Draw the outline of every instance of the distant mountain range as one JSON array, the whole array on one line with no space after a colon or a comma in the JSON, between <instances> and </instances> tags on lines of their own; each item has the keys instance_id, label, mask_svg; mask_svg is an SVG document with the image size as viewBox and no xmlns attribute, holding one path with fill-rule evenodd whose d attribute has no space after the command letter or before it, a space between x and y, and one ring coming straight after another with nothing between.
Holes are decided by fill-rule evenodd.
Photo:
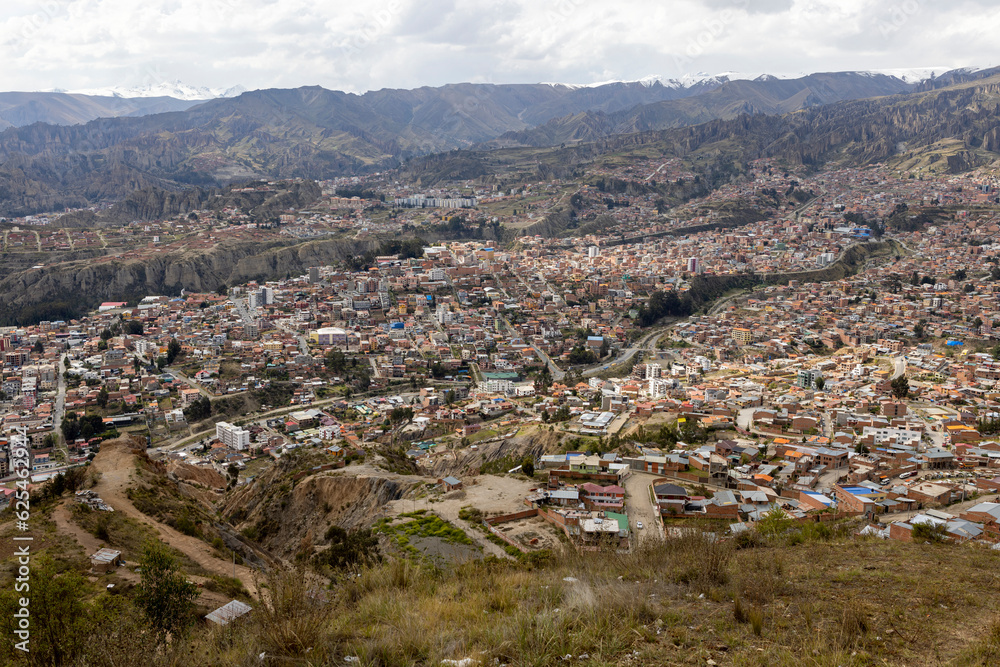
<instances>
[{"instance_id":1,"label":"distant mountain range","mask_svg":"<svg viewBox=\"0 0 1000 667\"><path fill-rule=\"evenodd\" d=\"M911 173L959 173L987 164L1000 164L1000 68L973 73L965 73L900 94L836 102L779 115L746 114L673 129L616 134L589 142L534 148L493 148L488 146L421 157L407 162L402 177L427 187L446 181L498 177L515 173L525 181L569 177L581 173L581 167L611 154L617 162L632 154L687 158L704 182L714 186L738 176L753 159L768 158L812 168L859 166L880 163ZM659 183L653 189L666 198L670 183Z\"/></svg>"},{"instance_id":2,"label":"distant mountain range","mask_svg":"<svg viewBox=\"0 0 1000 667\"><path fill-rule=\"evenodd\" d=\"M112 88L72 91L24 92L0 92L0 130L12 127L20 127L40 122L56 125L68 125L81 124L100 118L111 118L125 116L139 116L185 110L209 99L235 97L247 91L241 85L222 90L194 87L175 81L128 88Z\"/></svg>"},{"instance_id":3,"label":"distant mountain range","mask_svg":"<svg viewBox=\"0 0 1000 667\"><path fill-rule=\"evenodd\" d=\"M547 146L576 142L587 142L613 135L690 126L718 119L731 119L743 114L781 114L840 101L909 92L915 87L899 78L882 74L846 72L818 74L792 79L763 76L750 80L727 81L701 94L639 105L614 112L587 110L577 114L559 117L527 130L509 132L490 142L490 146Z\"/></svg>"},{"instance_id":4,"label":"distant mountain range","mask_svg":"<svg viewBox=\"0 0 1000 667\"><path fill-rule=\"evenodd\" d=\"M210 99L235 97L247 91L241 84L225 88L213 88L192 86L176 80L169 82L160 82L128 87L110 87L69 91L53 91L94 96L105 96L131 98L170 97L180 100L195 101L202 101Z\"/></svg>"},{"instance_id":5,"label":"distant mountain range","mask_svg":"<svg viewBox=\"0 0 1000 667\"><path fill-rule=\"evenodd\" d=\"M751 80L723 76L694 78L679 82L654 78L589 86L554 84L459 84L403 90L384 89L359 95L312 87L260 90L199 102L158 97L91 97L60 93L27 93L4 111L33 109L49 118L27 125L28 111L20 112L18 125L0 133L0 215L14 215L119 200L137 189L151 187L177 189L195 185L212 186L250 177L319 179L400 165L409 158L453 149L578 144L616 136L694 126L715 121L810 110L845 101L920 93L987 77L998 70L965 70L944 73L916 84L914 73L840 72L792 78L758 76ZM107 115L80 125L70 119L88 113Z\"/></svg>"}]
</instances>

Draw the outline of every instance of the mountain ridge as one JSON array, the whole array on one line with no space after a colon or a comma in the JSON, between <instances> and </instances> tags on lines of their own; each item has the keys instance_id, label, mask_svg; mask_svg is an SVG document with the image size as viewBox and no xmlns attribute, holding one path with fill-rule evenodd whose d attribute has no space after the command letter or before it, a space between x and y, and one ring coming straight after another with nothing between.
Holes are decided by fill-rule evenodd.
<instances>
[{"instance_id":1,"label":"mountain ridge","mask_svg":"<svg viewBox=\"0 0 1000 667\"><path fill-rule=\"evenodd\" d=\"M414 157L459 149L591 143L614 137L700 125L717 121L819 108L852 99L911 94L918 86L881 74L829 73L794 79L735 80L678 90L655 83L609 84L595 88L560 88L545 84L452 84L436 88L373 91L360 95L314 87L248 91L234 98L211 99L183 110L148 115L98 119L75 125L34 124L0 131L0 217L119 201L137 189L155 187L178 190L196 186L213 187L238 180L307 178L320 179L393 168ZM929 87L980 80L985 74L962 69L921 85Z\"/></svg>"}]
</instances>

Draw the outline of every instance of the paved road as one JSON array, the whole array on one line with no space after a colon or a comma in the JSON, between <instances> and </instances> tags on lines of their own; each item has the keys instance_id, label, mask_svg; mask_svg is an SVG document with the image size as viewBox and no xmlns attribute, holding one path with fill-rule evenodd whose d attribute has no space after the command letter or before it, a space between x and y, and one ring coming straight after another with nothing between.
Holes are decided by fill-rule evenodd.
<instances>
[{"instance_id":1,"label":"paved road","mask_svg":"<svg viewBox=\"0 0 1000 667\"><path fill-rule=\"evenodd\" d=\"M528 344L544 363L545 362L548 367L553 380L558 381L562 381L565 377L566 373L555 364L545 352L533 344ZM500 315L501 319L508 331L509 335L520 338L522 337L505 316Z\"/></svg>"},{"instance_id":2,"label":"paved road","mask_svg":"<svg viewBox=\"0 0 1000 667\"><path fill-rule=\"evenodd\" d=\"M894 370L893 374L890 379L895 379L899 377L905 373L907 365L906 358L905 356L899 356L894 359Z\"/></svg>"},{"instance_id":3,"label":"paved road","mask_svg":"<svg viewBox=\"0 0 1000 667\"><path fill-rule=\"evenodd\" d=\"M341 400L346 400L343 395L319 400L305 405L294 405L273 409L263 413L252 413L241 415L241 418L249 418L253 421L262 421L272 417L282 415L301 410L324 407ZM210 436L214 437L216 430L214 424L210 429L204 430L155 447L149 451L158 453L175 450L195 443L204 438ZM399 395L403 399L404 405L410 405L410 401L415 397L419 396L419 392L403 392L389 395ZM365 396L363 397L352 397L352 401L358 402L374 396Z\"/></svg>"},{"instance_id":4,"label":"paved road","mask_svg":"<svg viewBox=\"0 0 1000 667\"><path fill-rule=\"evenodd\" d=\"M172 369L168 369L168 372L191 387L197 389L202 395L211 398L215 395L208 391L206 387L200 383L186 376L185 374L178 370Z\"/></svg>"},{"instance_id":5,"label":"paved road","mask_svg":"<svg viewBox=\"0 0 1000 667\"><path fill-rule=\"evenodd\" d=\"M618 365L626 363L636 354L641 351L646 351L654 349L657 341L666 331L671 325L665 327L651 332L646 335L637 343L621 352L618 357L594 366L583 371L581 375L585 377L591 376Z\"/></svg>"}]
</instances>

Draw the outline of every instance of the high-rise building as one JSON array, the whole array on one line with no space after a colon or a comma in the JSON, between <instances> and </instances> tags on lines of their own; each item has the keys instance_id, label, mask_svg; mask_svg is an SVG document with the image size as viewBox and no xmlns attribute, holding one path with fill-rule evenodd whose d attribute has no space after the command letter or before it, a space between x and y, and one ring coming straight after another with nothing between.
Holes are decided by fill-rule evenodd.
<instances>
[{"instance_id":1,"label":"high-rise building","mask_svg":"<svg viewBox=\"0 0 1000 667\"><path fill-rule=\"evenodd\" d=\"M319 267L310 267L309 272L309 279L310 283L318 283L320 280L320 276Z\"/></svg>"},{"instance_id":2,"label":"high-rise building","mask_svg":"<svg viewBox=\"0 0 1000 667\"><path fill-rule=\"evenodd\" d=\"M232 425L226 422L220 422L216 424L216 437L226 446L238 450L244 450L249 448L250 440L250 432L240 427Z\"/></svg>"}]
</instances>

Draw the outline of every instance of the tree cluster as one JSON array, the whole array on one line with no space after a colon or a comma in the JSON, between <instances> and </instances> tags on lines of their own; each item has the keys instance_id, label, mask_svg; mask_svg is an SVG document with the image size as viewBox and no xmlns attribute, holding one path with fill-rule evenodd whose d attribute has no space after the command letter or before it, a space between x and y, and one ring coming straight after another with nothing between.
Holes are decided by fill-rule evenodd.
<instances>
[{"instance_id":1,"label":"tree cluster","mask_svg":"<svg viewBox=\"0 0 1000 667\"><path fill-rule=\"evenodd\" d=\"M193 423L210 417L212 413L212 404L210 400L207 396L203 395L196 399L189 405L182 410L186 420L190 423Z\"/></svg>"},{"instance_id":2,"label":"tree cluster","mask_svg":"<svg viewBox=\"0 0 1000 667\"><path fill-rule=\"evenodd\" d=\"M104 434L106 430L104 426L102 417L99 415L88 415L78 418L76 412L68 412L62 422L61 429L64 439L68 443L75 441L78 438L83 438L88 440L93 437Z\"/></svg>"}]
</instances>

